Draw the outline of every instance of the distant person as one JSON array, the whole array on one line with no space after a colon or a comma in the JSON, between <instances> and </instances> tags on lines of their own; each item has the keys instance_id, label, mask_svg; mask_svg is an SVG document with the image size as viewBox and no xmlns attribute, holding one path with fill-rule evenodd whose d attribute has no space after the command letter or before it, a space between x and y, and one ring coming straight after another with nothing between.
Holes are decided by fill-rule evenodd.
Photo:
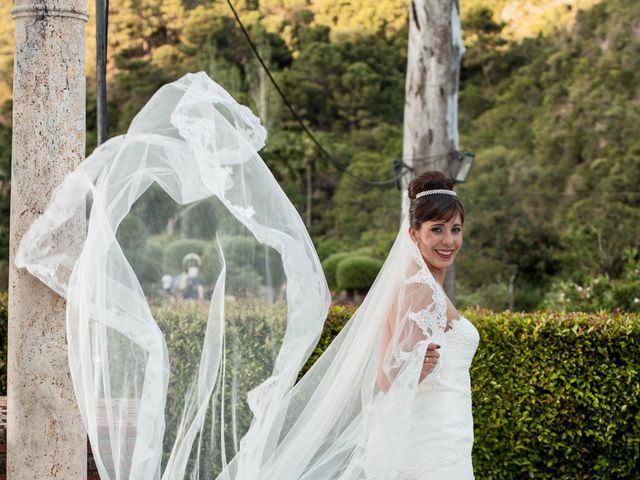
<instances>
[{"instance_id":1,"label":"distant person","mask_svg":"<svg viewBox=\"0 0 640 480\"><path fill-rule=\"evenodd\" d=\"M172 291L173 279L172 275L166 274L162 276L161 281L161 285L163 290L165 294L169 295Z\"/></svg>"}]
</instances>

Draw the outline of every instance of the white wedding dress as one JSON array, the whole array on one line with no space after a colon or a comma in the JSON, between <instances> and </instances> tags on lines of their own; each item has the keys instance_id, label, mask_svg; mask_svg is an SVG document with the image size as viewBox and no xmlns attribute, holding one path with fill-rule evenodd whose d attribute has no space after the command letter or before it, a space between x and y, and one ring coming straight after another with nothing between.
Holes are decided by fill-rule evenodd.
<instances>
[{"instance_id":1,"label":"white wedding dress","mask_svg":"<svg viewBox=\"0 0 640 480\"><path fill-rule=\"evenodd\" d=\"M411 424L407 447L397 480L469 480L474 478L471 455L474 437L469 369L479 342L479 333L469 320L462 316L452 322L452 328L445 332L447 342L438 361L443 364L438 376L430 375L418 386L411 419Z\"/></svg>"}]
</instances>

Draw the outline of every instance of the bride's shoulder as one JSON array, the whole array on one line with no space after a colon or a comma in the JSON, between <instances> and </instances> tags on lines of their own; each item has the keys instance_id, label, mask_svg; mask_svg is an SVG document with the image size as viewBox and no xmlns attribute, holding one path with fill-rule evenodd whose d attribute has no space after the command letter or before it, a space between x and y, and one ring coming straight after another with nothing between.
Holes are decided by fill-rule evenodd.
<instances>
[{"instance_id":1,"label":"bride's shoulder","mask_svg":"<svg viewBox=\"0 0 640 480\"><path fill-rule=\"evenodd\" d=\"M416 262L412 262L405 271L405 277L404 281L405 285L411 286L414 285L414 288L418 288L428 286L435 291L437 287L433 278L424 266L420 265Z\"/></svg>"},{"instance_id":2,"label":"bride's shoulder","mask_svg":"<svg viewBox=\"0 0 640 480\"><path fill-rule=\"evenodd\" d=\"M433 279L424 269L419 266L411 266L406 272L403 284L401 288L402 293L401 297L406 302L410 303L414 309L419 307L424 308L432 307L434 303L441 305L446 306L438 289Z\"/></svg>"}]
</instances>

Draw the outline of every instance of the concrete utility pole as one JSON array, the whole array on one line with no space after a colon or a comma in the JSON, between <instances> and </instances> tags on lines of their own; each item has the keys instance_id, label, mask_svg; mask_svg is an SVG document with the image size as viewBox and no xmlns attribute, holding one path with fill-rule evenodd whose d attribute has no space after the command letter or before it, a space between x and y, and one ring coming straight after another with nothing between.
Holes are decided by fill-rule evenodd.
<instances>
[{"instance_id":1,"label":"concrete utility pole","mask_svg":"<svg viewBox=\"0 0 640 480\"><path fill-rule=\"evenodd\" d=\"M13 118L9 287L7 476L13 480L67 479L86 479L86 434L77 406L69 374L67 355L64 300L26 271L17 271L14 264L15 253L22 236L35 218L44 211L54 189L69 171L84 159L85 139L85 25L89 15L84 0L17 0L12 12L15 23L15 50L13 88ZM84 226L79 223L75 231L72 227L62 235L62 242L78 241Z\"/></svg>"},{"instance_id":2,"label":"concrete utility pole","mask_svg":"<svg viewBox=\"0 0 640 480\"><path fill-rule=\"evenodd\" d=\"M464 49L461 36L459 0L413 0L410 5L409 24L408 57L405 90L404 128L403 137L403 158L405 163L413 167L413 176L428 170L438 170L450 175L451 152L458 149L458 128L457 111L460 62ZM455 264L448 269L444 289L451 300L455 302ZM406 179L402 188L402 194L406 196L406 187L410 179Z\"/></svg>"}]
</instances>

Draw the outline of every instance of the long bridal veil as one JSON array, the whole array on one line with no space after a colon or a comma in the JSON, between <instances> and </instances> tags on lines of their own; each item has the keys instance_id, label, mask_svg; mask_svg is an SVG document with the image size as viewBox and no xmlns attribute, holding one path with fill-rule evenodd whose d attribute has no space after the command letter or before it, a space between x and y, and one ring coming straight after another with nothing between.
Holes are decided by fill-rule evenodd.
<instances>
[{"instance_id":1,"label":"long bridal veil","mask_svg":"<svg viewBox=\"0 0 640 480\"><path fill-rule=\"evenodd\" d=\"M409 236L405 198L403 221L392 249L364 302L313 367L296 383L297 375L318 341L331 299L320 263L302 220L257 152L263 147L267 134L257 118L204 73L189 74L161 88L134 119L127 133L109 140L93 152L57 189L48 207L25 234L15 260L67 300L67 334L71 377L101 479L302 480L353 479L394 479L402 456L427 345L433 341L445 347L446 298ZM86 237L68 242L66 235L86 222Z\"/></svg>"}]
</instances>

